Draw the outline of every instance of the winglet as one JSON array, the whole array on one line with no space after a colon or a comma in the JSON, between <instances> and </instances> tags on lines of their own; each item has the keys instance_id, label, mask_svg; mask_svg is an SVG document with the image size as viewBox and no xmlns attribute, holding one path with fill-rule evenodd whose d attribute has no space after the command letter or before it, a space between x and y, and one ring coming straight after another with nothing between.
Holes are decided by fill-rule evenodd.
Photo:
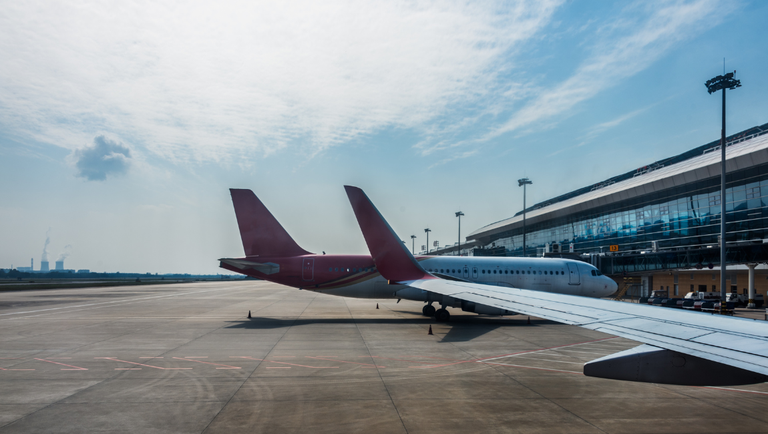
<instances>
[{"instance_id":1,"label":"winglet","mask_svg":"<svg viewBox=\"0 0 768 434\"><path fill-rule=\"evenodd\" d=\"M434 278L422 268L363 191L359 188L345 185L345 189L376 267L383 277L391 281L400 282Z\"/></svg>"},{"instance_id":2,"label":"winglet","mask_svg":"<svg viewBox=\"0 0 768 434\"><path fill-rule=\"evenodd\" d=\"M250 189L236 189L232 188L230 191L244 249L246 256L281 257L299 256L309 254L306 250L302 249L290 236L275 218Z\"/></svg>"}]
</instances>

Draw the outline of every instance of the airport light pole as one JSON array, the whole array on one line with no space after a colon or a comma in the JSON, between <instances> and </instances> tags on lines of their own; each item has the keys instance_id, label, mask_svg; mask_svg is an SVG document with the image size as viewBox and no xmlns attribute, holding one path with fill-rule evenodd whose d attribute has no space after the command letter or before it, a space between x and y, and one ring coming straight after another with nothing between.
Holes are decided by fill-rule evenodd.
<instances>
[{"instance_id":1,"label":"airport light pole","mask_svg":"<svg viewBox=\"0 0 768 434\"><path fill-rule=\"evenodd\" d=\"M705 82L709 95L722 89L722 116L721 139L720 143L721 151L721 213L720 236L720 256L721 268L720 272L721 300L721 312L723 311L726 300L726 290L725 286L726 274L726 90L741 87L740 81L733 78L735 71L733 72L717 76Z\"/></svg>"},{"instance_id":2,"label":"airport light pole","mask_svg":"<svg viewBox=\"0 0 768 434\"><path fill-rule=\"evenodd\" d=\"M523 256L526 257L526 198L526 186L533 183L527 178L523 178L518 180L519 186L522 186L524 188L523 217Z\"/></svg>"},{"instance_id":3,"label":"airport light pole","mask_svg":"<svg viewBox=\"0 0 768 434\"><path fill-rule=\"evenodd\" d=\"M429 251L429 232L431 232L431 229L427 228L423 230L426 234L427 243L426 241L427 252L426 252L428 255Z\"/></svg>"},{"instance_id":4,"label":"airport light pole","mask_svg":"<svg viewBox=\"0 0 768 434\"><path fill-rule=\"evenodd\" d=\"M412 254L415 255L415 239L418 238L414 235L411 235L412 243Z\"/></svg>"},{"instance_id":5,"label":"airport light pole","mask_svg":"<svg viewBox=\"0 0 768 434\"><path fill-rule=\"evenodd\" d=\"M455 213L455 214L458 219L458 245L457 256L461 256L460 250L461 248L460 227L460 224L461 216L465 216L463 212L460 211Z\"/></svg>"}]
</instances>

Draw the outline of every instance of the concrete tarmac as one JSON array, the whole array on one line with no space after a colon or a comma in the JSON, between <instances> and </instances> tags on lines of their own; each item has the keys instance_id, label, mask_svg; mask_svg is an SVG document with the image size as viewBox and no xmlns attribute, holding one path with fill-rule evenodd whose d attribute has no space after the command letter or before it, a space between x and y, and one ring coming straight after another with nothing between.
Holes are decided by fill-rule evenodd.
<instances>
[{"instance_id":1,"label":"concrete tarmac","mask_svg":"<svg viewBox=\"0 0 768 434\"><path fill-rule=\"evenodd\" d=\"M452 323L442 324L421 315L421 303L407 301L346 299L293 289L266 282L204 282L173 285L23 291L0 293L0 433L126 432L161 433L341 433L478 433L768 433L768 384L726 388L683 387L613 381L582 376L583 362L638 345L631 341L575 327L527 317L485 318L451 309Z\"/></svg>"}]
</instances>

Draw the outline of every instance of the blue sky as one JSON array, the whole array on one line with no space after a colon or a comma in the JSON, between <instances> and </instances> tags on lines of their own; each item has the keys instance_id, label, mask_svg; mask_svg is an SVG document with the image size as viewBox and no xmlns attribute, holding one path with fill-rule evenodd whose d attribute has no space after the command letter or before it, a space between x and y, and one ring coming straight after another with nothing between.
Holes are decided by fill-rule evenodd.
<instances>
[{"instance_id":1,"label":"blue sky","mask_svg":"<svg viewBox=\"0 0 768 434\"><path fill-rule=\"evenodd\" d=\"M364 189L403 239L417 234L417 247L425 243L423 228L431 227L430 241L453 243L457 238L455 211L463 210L462 234L510 216L522 208L522 193L515 180L525 176L534 180L527 193L530 205L719 138L720 97L707 94L703 82L726 70L735 70L744 87L728 94L728 132L735 132L768 122L767 2L703 1L673 2L341 2L128 2L117 7L111 2L14 2L0 10L0 161L0 267L39 265L47 235L50 261L67 254L66 267L101 271L217 273L217 258L243 255L227 188L252 188L303 248L315 252L367 254L342 186L349 183Z\"/></svg>"}]
</instances>

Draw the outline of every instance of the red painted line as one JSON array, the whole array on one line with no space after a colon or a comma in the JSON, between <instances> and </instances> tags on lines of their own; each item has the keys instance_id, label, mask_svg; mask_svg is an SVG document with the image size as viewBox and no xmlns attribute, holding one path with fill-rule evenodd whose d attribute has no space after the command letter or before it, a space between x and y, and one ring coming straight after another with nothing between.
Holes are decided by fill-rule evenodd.
<instances>
[{"instance_id":1,"label":"red painted line","mask_svg":"<svg viewBox=\"0 0 768 434\"><path fill-rule=\"evenodd\" d=\"M61 369L64 370L89 370L86 368L84 368L66 364L43 359L35 358L35 360L56 364L69 367L74 369Z\"/></svg>"},{"instance_id":2,"label":"red painted line","mask_svg":"<svg viewBox=\"0 0 768 434\"><path fill-rule=\"evenodd\" d=\"M262 359L253 358L244 356L241 356L240 358L260 361L264 361L269 363L273 363L289 365L293 366L309 368L318 369L324 369L339 368L338 366L332 367L320 367L304 365L290 363L284 362L273 361Z\"/></svg>"},{"instance_id":3,"label":"red painted line","mask_svg":"<svg viewBox=\"0 0 768 434\"><path fill-rule=\"evenodd\" d=\"M503 366L520 368L554 372L567 373L572 374L583 375L583 373L575 371L560 370L554 369L534 367L520 365L508 364L489 362L484 362L482 363L501 366Z\"/></svg>"},{"instance_id":4,"label":"red painted line","mask_svg":"<svg viewBox=\"0 0 768 434\"><path fill-rule=\"evenodd\" d=\"M721 390L737 392L753 394L768 395L768 392L757 391L747 390L732 388L719 387L711 386L695 386L693 387L701 388L719 390Z\"/></svg>"},{"instance_id":5,"label":"red painted line","mask_svg":"<svg viewBox=\"0 0 768 434\"><path fill-rule=\"evenodd\" d=\"M14 371L33 371L36 369L7 369L5 370Z\"/></svg>"},{"instance_id":6,"label":"red painted line","mask_svg":"<svg viewBox=\"0 0 768 434\"><path fill-rule=\"evenodd\" d=\"M239 367L237 367L229 365L220 364L191 359L187 359L183 358L173 357L175 359L188 361L206 364L219 366L223 366L225 368L215 368L218 369L242 369Z\"/></svg>"},{"instance_id":7,"label":"red painted line","mask_svg":"<svg viewBox=\"0 0 768 434\"><path fill-rule=\"evenodd\" d=\"M374 364L361 363L357 362L353 362L338 360L319 357L313 356L306 356L304 357L316 359L332 361L340 363L345 363L361 365L367 366L373 368L385 368L385 366L378 366Z\"/></svg>"},{"instance_id":8,"label":"red painted line","mask_svg":"<svg viewBox=\"0 0 768 434\"><path fill-rule=\"evenodd\" d=\"M266 367L266 369L291 369L291 367Z\"/></svg>"},{"instance_id":9,"label":"red painted line","mask_svg":"<svg viewBox=\"0 0 768 434\"><path fill-rule=\"evenodd\" d=\"M433 362L425 361L409 360L405 359L393 358L378 356L370 356L373 358L391 360L408 362L417 363L431 363ZM360 356L358 357L369 357L369 356ZM444 359L447 360L456 360L454 359Z\"/></svg>"},{"instance_id":10,"label":"red painted line","mask_svg":"<svg viewBox=\"0 0 768 434\"><path fill-rule=\"evenodd\" d=\"M131 364L148 367L157 369L166 370L185 370L194 369L192 368L169 368L159 367L151 365L143 364L135 362L126 361L114 358L108 357L104 357L99 359L105 359L120 362Z\"/></svg>"},{"instance_id":11,"label":"red painted line","mask_svg":"<svg viewBox=\"0 0 768 434\"><path fill-rule=\"evenodd\" d=\"M580 345L614 339L618 337L610 337L608 338L604 338L593 340L570 344L561 345L533 350L528 350L496 356L462 361L458 361L454 363L449 363L437 365L425 366L411 366L408 368L423 369L428 369L448 366L465 363L488 363L488 361L516 355L537 352L554 349Z\"/></svg>"},{"instance_id":12,"label":"red painted line","mask_svg":"<svg viewBox=\"0 0 768 434\"><path fill-rule=\"evenodd\" d=\"M162 356L158 357L153 357L145 356L143 357L138 357L141 359L153 359L158 358L156 359L160 359L164 358Z\"/></svg>"},{"instance_id":13,"label":"red painted line","mask_svg":"<svg viewBox=\"0 0 768 434\"><path fill-rule=\"evenodd\" d=\"M183 358L187 359L191 359L204 358L208 358L208 356L186 356Z\"/></svg>"},{"instance_id":14,"label":"red painted line","mask_svg":"<svg viewBox=\"0 0 768 434\"><path fill-rule=\"evenodd\" d=\"M142 368L116 368L113 370L142 370Z\"/></svg>"},{"instance_id":15,"label":"red painted line","mask_svg":"<svg viewBox=\"0 0 768 434\"><path fill-rule=\"evenodd\" d=\"M71 357L48 357L47 360L65 360L72 359Z\"/></svg>"}]
</instances>

